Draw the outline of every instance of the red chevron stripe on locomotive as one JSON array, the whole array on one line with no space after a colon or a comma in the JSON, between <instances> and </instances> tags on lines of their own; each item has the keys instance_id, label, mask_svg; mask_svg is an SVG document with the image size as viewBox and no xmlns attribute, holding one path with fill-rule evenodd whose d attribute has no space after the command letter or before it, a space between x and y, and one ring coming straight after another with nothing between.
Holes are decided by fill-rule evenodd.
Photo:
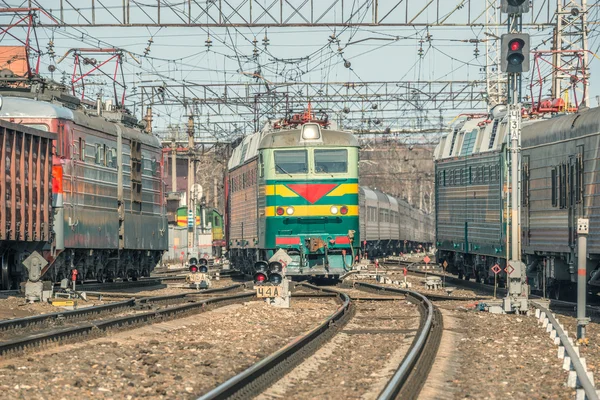
<instances>
[{"instance_id":1,"label":"red chevron stripe on locomotive","mask_svg":"<svg viewBox=\"0 0 600 400\"><path fill-rule=\"evenodd\" d=\"M312 204L313 204L319 200L339 185L337 184L313 184L304 183L300 184L286 184L287 187L305 199Z\"/></svg>"}]
</instances>

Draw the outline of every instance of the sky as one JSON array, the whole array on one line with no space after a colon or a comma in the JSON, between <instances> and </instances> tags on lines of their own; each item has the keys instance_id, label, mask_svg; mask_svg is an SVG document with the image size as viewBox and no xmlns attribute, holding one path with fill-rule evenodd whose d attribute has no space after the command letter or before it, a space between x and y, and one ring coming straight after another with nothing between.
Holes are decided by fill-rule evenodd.
<instances>
[{"instance_id":1,"label":"sky","mask_svg":"<svg viewBox=\"0 0 600 400\"><path fill-rule=\"evenodd\" d=\"M181 85L185 83L235 83L322 82L423 81L484 80L486 43L490 38L486 33L483 0L434 0L432 5L421 12L423 1L407 0L399 8L397 0L380 0L379 16L389 13L386 22L413 19L415 26L400 27L380 26L346 27L339 26L230 28L204 27L177 28L169 27L55 27L45 14L39 20L49 25L36 30L41 56L41 71L44 76L70 81L74 65L73 52L58 62L70 49L115 47L124 50L123 76L127 90L126 104L139 118L143 111L140 106L141 85ZM373 127L376 120L384 121L375 128L415 127L417 117L436 122L442 115L445 126L462 112L473 111L470 107L416 112L407 104L384 104L375 110L369 102L353 106L350 115L366 127ZM369 21L374 15L366 0L324 0L317 3L314 13L330 24L339 23L353 14L353 21ZM596 23L589 26L590 105L597 106L596 96L600 96L600 61L595 55L600 49ZM188 111L180 104L155 106L153 126L157 132L167 132L170 126L185 124ZM198 108L205 128L211 122L251 119L246 107ZM130 0L129 23L149 22L156 15L155 2ZM97 23L112 23L121 17L122 0L95 1L106 9L97 9L94 16ZM94 100L99 91L107 98L113 90L105 75L97 72L88 77L87 96ZM84 23L91 18L91 0L76 0L78 11L68 10L61 16L68 23ZM532 48L541 50L550 48L551 28L526 28L532 39ZM162 22L178 22L175 10L183 10L188 1L162 0ZM201 13L201 8L215 4L214 0L195 0L192 15L202 24L218 17L217 12ZM234 6L226 10L231 22L241 22L250 1L232 0L224 3ZM525 17L525 22L542 21L551 14L546 1L537 0L531 14ZM34 0L33 4L42 7L48 15L60 21L59 0ZM443 20L448 24L465 22L468 18L477 24L467 27L427 27L423 25ZM588 20L599 21L597 1L589 1ZM253 0L254 19L260 8L267 9L273 1ZM15 20L15 13L0 13L0 22L4 27ZM182 100L183 91L168 88L167 97ZM1 45L15 45L16 39L6 34L0 37ZM17 27L10 32L23 41L27 29ZM26 1L0 1L6 7L22 7ZM303 15L309 15L305 1L295 0L287 3L304 8ZM301 16L284 9L292 22L302 22ZM90 54L100 63L112 54ZM103 69L109 75L113 74L115 65L111 61ZM524 93L528 93L529 75L524 78ZM269 22L269 14L264 14L257 22ZM542 62L540 66L545 74L551 68ZM549 82L544 82L543 91L548 92ZM93 66L83 65L83 71L89 70ZM276 20L278 13L270 11ZM238 15L233 11L239 5Z\"/></svg>"}]
</instances>

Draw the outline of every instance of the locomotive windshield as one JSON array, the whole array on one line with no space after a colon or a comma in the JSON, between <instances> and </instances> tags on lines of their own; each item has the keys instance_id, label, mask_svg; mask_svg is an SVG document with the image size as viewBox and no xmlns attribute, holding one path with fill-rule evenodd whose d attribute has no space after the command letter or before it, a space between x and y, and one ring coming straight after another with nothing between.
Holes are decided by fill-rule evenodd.
<instances>
[{"instance_id":1,"label":"locomotive windshield","mask_svg":"<svg viewBox=\"0 0 600 400\"><path fill-rule=\"evenodd\" d=\"M275 167L276 173L279 174L308 173L307 150L287 150L285 151L274 151Z\"/></svg>"},{"instance_id":2,"label":"locomotive windshield","mask_svg":"<svg viewBox=\"0 0 600 400\"><path fill-rule=\"evenodd\" d=\"M348 157L346 149L324 149L322 150L315 150L314 155L315 173L347 173L347 161Z\"/></svg>"}]
</instances>

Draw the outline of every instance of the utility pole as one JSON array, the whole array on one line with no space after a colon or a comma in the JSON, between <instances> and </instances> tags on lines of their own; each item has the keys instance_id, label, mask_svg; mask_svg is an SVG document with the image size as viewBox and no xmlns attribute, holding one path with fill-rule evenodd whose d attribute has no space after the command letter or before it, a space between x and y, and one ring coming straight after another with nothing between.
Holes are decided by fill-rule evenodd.
<instances>
[{"instance_id":1,"label":"utility pole","mask_svg":"<svg viewBox=\"0 0 600 400\"><path fill-rule=\"evenodd\" d=\"M521 108L521 73L529 71L529 44L530 40L529 35L522 33L522 14L529 11L529 0L501 0L501 11L508 14L508 33L503 35L501 41L501 70L508 73L509 88L508 95L508 124L510 144L510 198L511 202L510 215L510 256L505 270L507 274L508 292L504 302L504 312L519 312L524 313L528 311L528 294L529 290L526 280L526 266L521 259L520 240L521 236L520 217L520 197L519 192L521 128L522 121Z\"/></svg>"},{"instance_id":2,"label":"utility pole","mask_svg":"<svg viewBox=\"0 0 600 400\"><path fill-rule=\"evenodd\" d=\"M588 36L587 19L588 15L587 0L557 0L556 21L553 37L553 49L552 98L564 98L567 107L576 100L590 107L588 86L589 75L588 68ZM578 94L575 90L575 86L571 78L577 76L583 84ZM569 88L573 88L571 93L574 98L568 98Z\"/></svg>"},{"instance_id":3,"label":"utility pole","mask_svg":"<svg viewBox=\"0 0 600 400\"><path fill-rule=\"evenodd\" d=\"M488 111L498 104L504 104L506 101L506 78L500 70L499 31L498 24L499 26L500 14L497 6L497 0L486 0L486 29L485 36L487 36L485 44L486 46L486 69L485 69L487 101L488 105Z\"/></svg>"},{"instance_id":4,"label":"utility pole","mask_svg":"<svg viewBox=\"0 0 600 400\"><path fill-rule=\"evenodd\" d=\"M177 160L177 145L174 136L171 145L171 179L172 183L171 192L176 193L178 188L177 187L177 164L176 166Z\"/></svg>"},{"instance_id":5,"label":"utility pole","mask_svg":"<svg viewBox=\"0 0 600 400\"><path fill-rule=\"evenodd\" d=\"M194 121L193 116L191 113L188 117L187 131L188 135L188 170L187 193L188 226L188 259L193 255L195 240L195 229L196 231L195 222L196 217L195 214L195 201L194 197L195 172L196 168L195 161L194 136Z\"/></svg>"},{"instance_id":6,"label":"utility pole","mask_svg":"<svg viewBox=\"0 0 600 400\"><path fill-rule=\"evenodd\" d=\"M587 275L587 237L589 233L589 219L585 218L579 218L577 231L578 235L578 258L577 289L577 338L580 343L586 341L585 335L586 327L590 320L586 315Z\"/></svg>"}]
</instances>

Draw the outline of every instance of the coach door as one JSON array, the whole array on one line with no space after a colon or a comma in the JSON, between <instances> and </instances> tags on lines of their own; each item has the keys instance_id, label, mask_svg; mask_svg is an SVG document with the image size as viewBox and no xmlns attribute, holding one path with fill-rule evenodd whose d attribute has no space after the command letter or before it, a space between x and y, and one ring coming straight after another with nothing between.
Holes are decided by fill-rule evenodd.
<instances>
[{"instance_id":1,"label":"coach door","mask_svg":"<svg viewBox=\"0 0 600 400\"><path fill-rule=\"evenodd\" d=\"M119 125L115 124L117 135L117 204L119 223L119 249L123 249L125 245L124 241L125 231L124 233L125 207L124 201L123 178L123 150L124 152L122 130Z\"/></svg>"},{"instance_id":2,"label":"coach door","mask_svg":"<svg viewBox=\"0 0 600 400\"><path fill-rule=\"evenodd\" d=\"M522 239L522 246L528 246L530 243L530 216L529 212L530 208L530 169L529 156L523 156L522 163L522 168L521 172L522 178L522 189L521 196L522 210L521 219L522 227L521 231Z\"/></svg>"},{"instance_id":3,"label":"coach door","mask_svg":"<svg viewBox=\"0 0 600 400\"><path fill-rule=\"evenodd\" d=\"M577 153L569 157L567 176L568 183L567 184L568 191L567 196L569 231L569 243L573 248L576 244L577 238L576 230L577 220L582 214L583 186L583 145L577 146Z\"/></svg>"}]
</instances>

